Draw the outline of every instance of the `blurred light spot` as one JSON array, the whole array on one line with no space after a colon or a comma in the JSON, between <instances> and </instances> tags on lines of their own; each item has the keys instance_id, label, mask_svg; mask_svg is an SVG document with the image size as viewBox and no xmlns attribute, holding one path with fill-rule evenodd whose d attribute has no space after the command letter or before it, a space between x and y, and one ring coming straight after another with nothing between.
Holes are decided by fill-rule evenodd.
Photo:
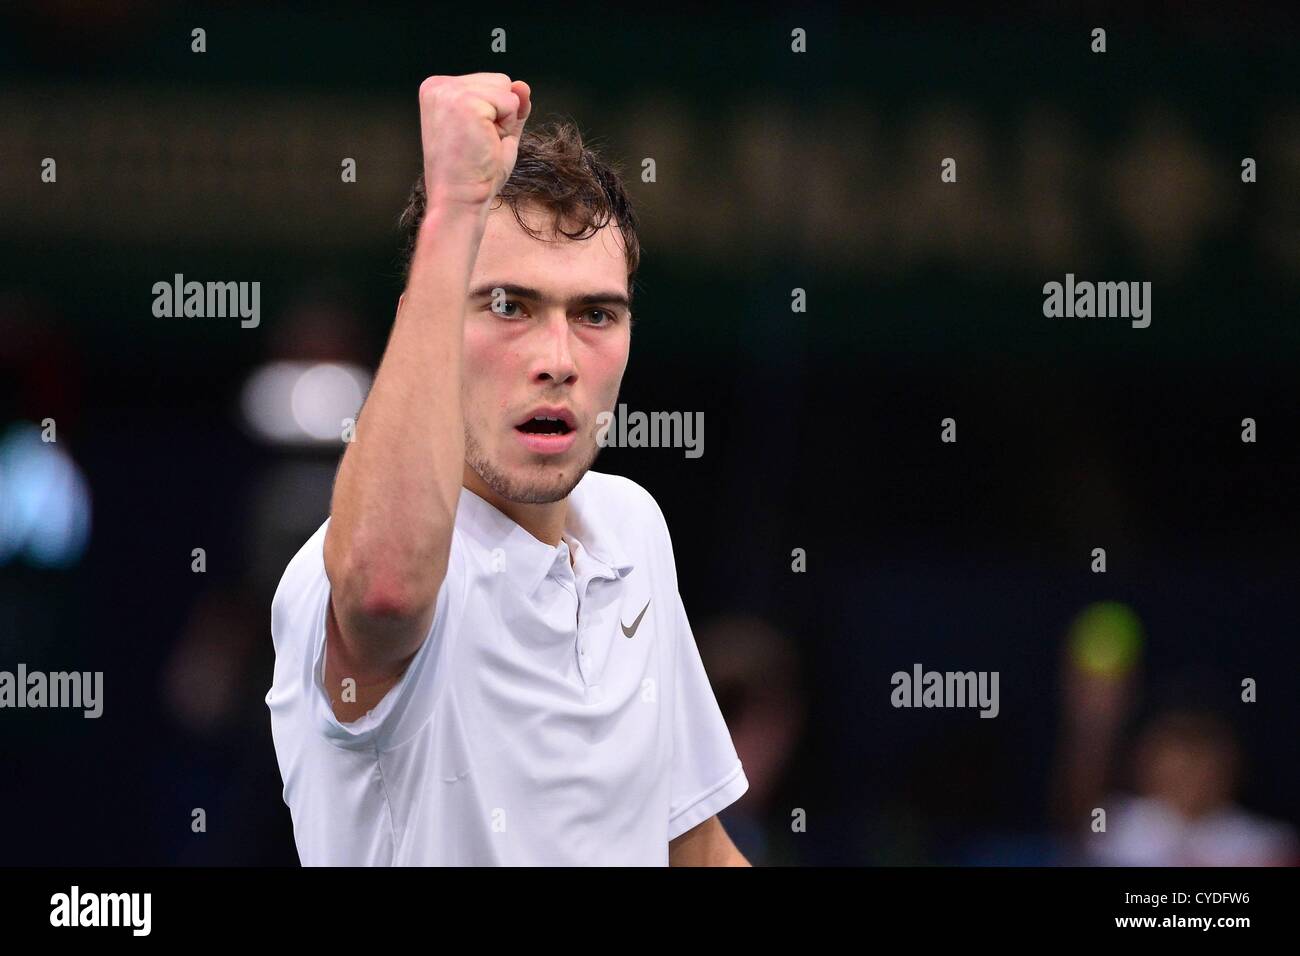
<instances>
[{"instance_id":1,"label":"blurred light spot","mask_svg":"<svg viewBox=\"0 0 1300 956\"><path fill-rule=\"evenodd\" d=\"M368 371L352 363L313 363L297 361L283 361L266 364L251 375L243 390L241 402L245 422L258 437L273 444L300 445L316 445L342 442L343 421L357 416L371 380Z\"/></svg>"},{"instance_id":2,"label":"blurred light spot","mask_svg":"<svg viewBox=\"0 0 1300 956\"><path fill-rule=\"evenodd\" d=\"M1076 665L1093 674L1114 676L1126 673L1134 667L1141 654L1144 638L1143 628L1139 617L1131 607L1120 602L1104 601L1090 604L1077 616L1071 626L1070 637L1071 654Z\"/></svg>"},{"instance_id":3,"label":"blurred light spot","mask_svg":"<svg viewBox=\"0 0 1300 956\"><path fill-rule=\"evenodd\" d=\"M38 567L56 568L74 565L83 555L89 536L91 512L89 488L81 470L56 442L42 442L40 429L30 423L16 423L7 430L0 442L0 565L21 558Z\"/></svg>"}]
</instances>

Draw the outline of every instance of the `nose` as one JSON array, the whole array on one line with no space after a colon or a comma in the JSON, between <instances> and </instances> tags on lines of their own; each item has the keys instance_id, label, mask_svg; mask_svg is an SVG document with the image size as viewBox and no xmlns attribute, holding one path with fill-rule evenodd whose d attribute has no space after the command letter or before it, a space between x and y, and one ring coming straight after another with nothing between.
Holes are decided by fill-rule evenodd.
<instances>
[{"instance_id":1,"label":"nose","mask_svg":"<svg viewBox=\"0 0 1300 956\"><path fill-rule=\"evenodd\" d=\"M545 323L539 326L537 351L532 372L533 381L545 384L571 384L576 381L577 371L571 347L573 332L566 316L561 309L557 314L549 317Z\"/></svg>"}]
</instances>

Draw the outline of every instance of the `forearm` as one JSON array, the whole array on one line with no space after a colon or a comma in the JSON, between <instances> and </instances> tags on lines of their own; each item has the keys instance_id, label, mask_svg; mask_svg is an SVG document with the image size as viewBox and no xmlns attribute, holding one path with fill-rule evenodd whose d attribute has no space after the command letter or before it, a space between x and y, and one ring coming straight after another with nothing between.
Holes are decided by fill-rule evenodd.
<instances>
[{"instance_id":1,"label":"forearm","mask_svg":"<svg viewBox=\"0 0 1300 956\"><path fill-rule=\"evenodd\" d=\"M431 609L444 574L463 476L464 438L461 393L462 342L468 280L484 227L484 216L469 210L431 207L422 225L411 264L410 277L371 390L357 424L355 440L347 446L336 480L324 554L338 613L399 622L424 615Z\"/></svg>"}]
</instances>

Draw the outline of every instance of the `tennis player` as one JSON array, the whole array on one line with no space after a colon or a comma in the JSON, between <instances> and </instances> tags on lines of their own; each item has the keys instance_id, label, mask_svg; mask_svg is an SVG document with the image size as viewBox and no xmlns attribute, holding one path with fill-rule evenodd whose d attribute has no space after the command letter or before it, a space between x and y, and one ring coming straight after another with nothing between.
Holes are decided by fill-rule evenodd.
<instances>
[{"instance_id":1,"label":"tennis player","mask_svg":"<svg viewBox=\"0 0 1300 956\"><path fill-rule=\"evenodd\" d=\"M529 85L495 72L427 78L419 90L424 169L404 219L412 229L408 275L382 361L337 475L330 516L289 563L273 601L274 679L266 699L300 859L306 865L748 865L716 817L749 787L700 659L680 596L669 532L655 500L632 480L590 471L598 452L597 416L614 408L630 352L632 279L640 262L635 217L620 179L567 124L523 132L532 105Z\"/></svg>"}]
</instances>

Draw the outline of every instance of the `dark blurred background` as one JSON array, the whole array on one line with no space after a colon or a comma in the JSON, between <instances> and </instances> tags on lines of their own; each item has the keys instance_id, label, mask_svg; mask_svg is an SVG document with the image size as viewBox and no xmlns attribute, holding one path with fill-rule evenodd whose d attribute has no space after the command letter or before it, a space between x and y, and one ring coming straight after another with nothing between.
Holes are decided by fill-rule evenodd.
<instances>
[{"instance_id":1,"label":"dark blurred background","mask_svg":"<svg viewBox=\"0 0 1300 956\"><path fill-rule=\"evenodd\" d=\"M666 7L220 3L41 1L5 5L0 33L0 669L104 671L104 712L0 710L0 864L296 864L263 698L271 675L270 600L285 563L327 515L341 417L356 412L402 290L397 219L420 164L416 87L425 75L499 70L531 83L536 120L566 115L623 167L643 219L637 331L621 398L632 409L704 412L704 456L664 448L606 449L597 465L649 488L670 521L685 605L752 785L723 821L755 862L797 864L1296 863L1300 800L1298 598L1300 166L1296 15L1291 4L1023 5L986 12L885 2L866 12L744 3L686 12ZM1000 714L893 708L891 674L924 668L1000 672ZM1042 285L1077 278L1153 283L1152 321L1044 318ZM261 321L154 317L152 285L186 279L261 282ZM957 420L957 444L939 442L942 418ZM957 159L957 183L940 182L942 158ZM1091 53L1093 27L1107 29L1107 52ZM791 52L792 29L807 31L807 53ZM57 182L41 182L43 158L57 160ZM1242 183L1243 158L1257 161L1258 182ZM489 52L495 27L506 30L507 52ZM1242 419L1256 419L1258 441L1242 442ZM792 289L806 290L807 312L791 312ZM1091 832L1095 807L1108 811L1106 833ZM193 28L206 30L206 53L191 52ZM1096 547L1107 549L1106 573L1090 570Z\"/></svg>"}]
</instances>

